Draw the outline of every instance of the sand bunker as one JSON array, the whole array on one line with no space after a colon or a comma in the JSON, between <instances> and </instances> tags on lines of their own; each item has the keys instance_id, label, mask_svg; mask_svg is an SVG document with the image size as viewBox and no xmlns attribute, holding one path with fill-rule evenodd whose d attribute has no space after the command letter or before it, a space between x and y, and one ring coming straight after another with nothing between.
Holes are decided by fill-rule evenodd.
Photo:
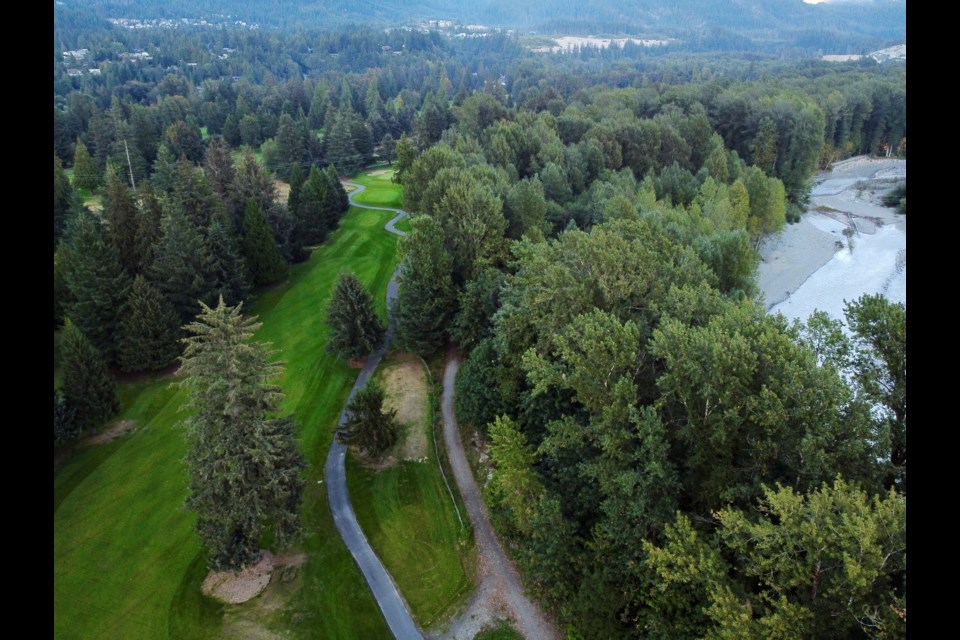
<instances>
[{"instance_id":1,"label":"sand bunker","mask_svg":"<svg viewBox=\"0 0 960 640\"><path fill-rule=\"evenodd\" d=\"M295 567L302 565L306 559L305 554L289 554L276 557L268 551L263 550L261 559L255 564L244 568L238 572L226 571L210 572L202 583L202 590L204 594L229 604L238 604L246 602L257 596L266 588L270 581L272 572L277 568L290 566Z\"/></svg>"}]
</instances>

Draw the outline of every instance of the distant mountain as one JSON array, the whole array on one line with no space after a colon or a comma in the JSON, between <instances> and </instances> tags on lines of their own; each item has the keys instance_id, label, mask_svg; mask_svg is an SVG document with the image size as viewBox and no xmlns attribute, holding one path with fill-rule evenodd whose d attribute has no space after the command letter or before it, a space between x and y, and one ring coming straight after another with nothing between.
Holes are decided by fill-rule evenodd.
<instances>
[{"instance_id":1,"label":"distant mountain","mask_svg":"<svg viewBox=\"0 0 960 640\"><path fill-rule=\"evenodd\" d=\"M761 42L788 44L800 40L831 38L846 41L870 38L885 45L905 41L906 0L873 0L812 4L797 0L589 0L538 0L530 3L511 0L382 0L361 3L356 0L130 0L58 0L57 5L89 9L104 18L207 18L226 15L265 28L319 28L358 24L373 26L410 26L437 19L548 34L657 35L679 37L730 32Z\"/></svg>"}]
</instances>

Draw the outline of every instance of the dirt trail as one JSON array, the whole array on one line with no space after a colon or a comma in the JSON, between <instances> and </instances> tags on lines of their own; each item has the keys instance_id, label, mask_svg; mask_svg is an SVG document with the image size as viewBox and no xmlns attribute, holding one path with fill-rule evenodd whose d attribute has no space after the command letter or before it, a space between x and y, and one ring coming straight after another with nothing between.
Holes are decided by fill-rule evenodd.
<instances>
[{"instance_id":1,"label":"dirt trail","mask_svg":"<svg viewBox=\"0 0 960 640\"><path fill-rule=\"evenodd\" d=\"M460 364L459 356L452 350L448 353L443 383L442 406L444 437L448 458L475 533L478 553L478 588L467 604L463 613L453 621L445 632L429 637L453 640L470 640L478 632L499 618L510 618L517 630L528 640L560 640L561 634L536 604L525 595L519 576L503 549L489 520L485 505L465 455L456 420L454 405L454 383Z\"/></svg>"}]
</instances>

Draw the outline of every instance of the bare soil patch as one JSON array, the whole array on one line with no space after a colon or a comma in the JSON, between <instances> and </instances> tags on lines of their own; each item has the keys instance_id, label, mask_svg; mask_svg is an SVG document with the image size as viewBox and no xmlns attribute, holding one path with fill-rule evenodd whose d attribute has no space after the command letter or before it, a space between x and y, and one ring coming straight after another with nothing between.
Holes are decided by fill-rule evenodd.
<instances>
[{"instance_id":1,"label":"bare soil patch","mask_svg":"<svg viewBox=\"0 0 960 640\"><path fill-rule=\"evenodd\" d=\"M226 571L210 572L202 583L202 590L204 594L228 604L239 604L249 601L263 592L271 581L271 577L276 568L281 582L289 582L297 572L297 568L306 561L306 555L302 553L276 556L264 549L260 560L255 564L245 567L238 572Z\"/></svg>"},{"instance_id":2,"label":"bare soil patch","mask_svg":"<svg viewBox=\"0 0 960 640\"><path fill-rule=\"evenodd\" d=\"M429 400L429 389L426 372L422 363L415 355L407 353L397 353L392 356L390 362L383 368L382 382L385 393L385 408L396 410L398 422L402 425L403 439L397 450L397 457L402 460L420 460L428 456L427 422L428 418L427 404Z\"/></svg>"},{"instance_id":3,"label":"bare soil patch","mask_svg":"<svg viewBox=\"0 0 960 640\"><path fill-rule=\"evenodd\" d=\"M367 173L367 176L374 177L384 175L390 171L391 170L383 169L379 169L381 170L377 170Z\"/></svg>"},{"instance_id":4,"label":"bare soil patch","mask_svg":"<svg viewBox=\"0 0 960 640\"><path fill-rule=\"evenodd\" d=\"M124 420L116 423L106 430L102 432L84 439L77 444L81 447L105 444L114 441L129 432L135 427L136 423L131 420Z\"/></svg>"},{"instance_id":5,"label":"bare soil patch","mask_svg":"<svg viewBox=\"0 0 960 640\"><path fill-rule=\"evenodd\" d=\"M289 183L282 181L278 179L274 179L277 195L276 199L277 203L286 204L288 200L290 191L290 187Z\"/></svg>"},{"instance_id":6,"label":"bare soil patch","mask_svg":"<svg viewBox=\"0 0 960 640\"><path fill-rule=\"evenodd\" d=\"M362 369L366 362L366 358L351 358L346 361L347 366L352 369Z\"/></svg>"}]
</instances>

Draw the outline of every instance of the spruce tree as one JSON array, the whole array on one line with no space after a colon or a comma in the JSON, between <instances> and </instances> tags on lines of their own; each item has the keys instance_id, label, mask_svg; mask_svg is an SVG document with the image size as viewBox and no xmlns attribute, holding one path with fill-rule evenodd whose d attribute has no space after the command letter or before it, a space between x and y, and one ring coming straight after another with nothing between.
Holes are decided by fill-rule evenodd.
<instances>
[{"instance_id":1,"label":"spruce tree","mask_svg":"<svg viewBox=\"0 0 960 640\"><path fill-rule=\"evenodd\" d=\"M335 287L328 311L327 324L332 328L332 334L327 346L327 350L344 358L361 358L367 356L381 345L385 336L385 327L375 312L371 295L353 273L341 273Z\"/></svg>"},{"instance_id":2,"label":"spruce tree","mask_svg":"<svg viewBox=\"0 0 960 640\"><path fill-rule=\"evenodd\" d=\"M299 234L304 245L319 244L326 238L327 232L326 221L329 217L326 211L329 200L327 193L329 186L325 175L315 165L311 167L308 179L304 185L301 202L300 227Z\"/></svg>"},{"instance_id":3,"label":"spruce tree","mask_svg":"<svg viewBox=\"0 0 960 640\"><path fill-rule=\"evenodd\" d=\"M438 223L428 216L418 216L413 222L413 232L400 240L399 251L403 267L398 279L398 294L394 309L398 343L405 348L424 357L433 353L443 345L456 303L455 292L451 277L451 258L444 248L442 231Z\"/></svg>"},{"instance_id":4,"label":"spruce tree","mask_svg":"<svg viewBox=\"0 0 960 640\"><path fill-rule=\"evenodd\" d=\"M260 541L268 521L275 529L276 541L283 546L300 533L299 504L304 484L299 472L306 466L296 444L296 426L290 417L280 415L283 393L274 381L283 374L283 364L270 361L274 354L265 344L250 341L260 322L241 316L241 304L231 308L221 299L215 309L204 305L195 321L185 327L190 334L181 360L186 378L179 384L188 390L194 415L184 422L188 428L190 479L187 507L197 512L197 533L209 550L208 562L211 569L236 569L259 558Z\"/></svg>"},{"instance_id":5,"label":"spruce tree","mask_svg":"<svg viewBox=\"0 0 960 640\"><path fill-rule=\"evenodd\" d=\"M115 341L119 328L119 319L123 309L130 282L129 276L122 267L117 250L105 241L101 223L85 209L72 218L66 233L66 243L71 257L66 263L63 276L70 293L70 301L65 307L65 311L109 363L114 360L116 346Z\"/></svg>"},{"instance_id":6,"label":"spruce tree","mask_svg":"<svg viewBox=\"0 0 960 640\"><path fill-rule=\"evenodd\" d=\"M337 198L332 198L331 202L339 212L338 220L349 210L350 204L349 197L340 180L339 173L334 165L332 164L327 166L325 171L331 193L335 194Z\"/></svg>"},{"instance_id":7,"label":"spruce tree","mask_svg":"<svg viewBox=\"0 0 960 640\"><path fill-rule=\"evenodd\" d=\"M79 435L80 432L76 424L75 417L76 412L73 407L68 404L61 392L54 390L54 407L53 411L54 415L53 430L54 446L61 446L68 443Z\"/></svg>"},{"instance_id":8,"label":"spruce tree","mask_svg":"<svg viewBox=\"0 0 960 640\"><path fill-rule=\"evenodd\" d=\"M297 164L292 168L289 182L290 188L287 203L287 208L290 213L295 219L299 220L301 213L302 196L305 179L299 166Z\"/></svg>"},{"instance_id":9,"label":"spruce tree","mask_svg":"<svg viewBox=\"0 0 960 640\"><path fill-rule=\"evenodd\" d=\"M277 133L275 138L281 163L277 170L277 174L281 179L288 180L290 176L292 166L296 166L303 162L305 155L305 141L300 137L298 128L291 115L285 113L280 116L278 124Z\"/></svg>"},{"instance_id":10,"label":"spruce tree","mask_svg":"<svg viewBox=\"0 0 960 640\"><path fill-rule=\"evenodd\" d=\"M151 184L147 181L138 184L138 195L139 203L135 244L135 253L139 261L136 271L138 273L147 273L154 260L155 250L162 235L161 227L162 209L160 202Z\"/></svg>"},{"instance_id":11,"label":"spruce tree","mask_svg":"<svg viewBox=\"0 0 960 640\"><path fill-rule=\"evenodd\" d=\"M220 278L218 264L204 235L178 211L173 211L164 216L161 222L162 236L155 250L155 259L148 272L149 279L164 293L174 306L182 322L195 316L199 309L197 300L211 300Z\"/></svg>"},{"instance_id":12,"label":"spruce tree","mask_svg":"<svg viewBox=\"0 0 960 640\"><path fill-rule=\"evenodd\" d=\"M205 155L204 170L212 190L226 207L228 213L232 218L239 218L239 209L243 203L237 200L235 189L236 174L230 149L222 137L216 136L211 139Z\"/></svg>"},{"instance_id":13,"label":"spruce tree","mask_svg":"<svg viewBox=\"0 0 960 640\"><path fill-rule=\"evenodd\" d=\"M206 231L205 241L211 257L213 279L209 295L202 299L213 301L222 296L228 304L234 305L243 301L249 292L250 286L245 273L246 269L240 247L224 214L222 213L214 217Z\"/></svg>"},{"instance_id":14,"label":"spruce tree","mask_svg":"<svg viewBox=\"0 0 960 640\"><path fill-rule=\"evenodd\" d=\"M73 199L73 190L69 180L66 175L59 158L55 154L54 159L53 203L54 215L54 247L63 234L65 228L67 217L70 212Z\"/></svg>"},{"instance_id":15,"label":"spruce tree","mask_svg":"<svg viewBox=\"0 0 960 640\"><path fill-rule=\"evenodd\" d=\"M333 165L329 165L324 171L323 177L326 181L325 202L323 209L323 225L327 235L336 230L338 226L343 214L346 210L343 205L343 200L341 196L345 194L335 169Z\"/></svg>"},{"instance_id":16,"label":"spruce tree","mask_svg":"<svg viewBox=\"0 0 960 640\"><path fill-rule=\"evenodd\" d=\"M371 382L356 392L348 407L349 417L337 434L339 442L346 444L355 444L371 456L379 457L395 444L399 436L399 427L396 418L396 410L383 411L384 390L375 383Z\"/></svg>"},{"instance_id":17,"label":"spruce tree","mask_svg":"<svg viewBox=\"0 0 960 640\"><path fill-rule=\"evenodd\" d=\"M141 371L152 371L162 369L171 364L180 353L180 323L175 309L167 299L140 274L134 280L127 301L126 310L121 320L121 328L119 350L119 361L121 369L128 372Z\"/></svg>"},{"instance_id":18,"label":"spruce tree","mask_svg":"<svg viewBox=\"0 0 960 640\"><path fill-rule=\"evenodd\" d=\"M255 200L251 198L247 202L244 221L243 247L247 273L247 280L253 286L260 286L274 283L285 278L289 272L288 266L277 246L277 242L265 220L262 212Z\"/></svg>"},{"instance_id":19,"label":"spruce tree","mask_svg":"<svg viewBox=\"0 0 960 640\"><path fill-rule=\"evenodd\" d=\"M65 321L60 344L60 355L64 373L63 384L63 393L66 403L75 409L75 423L82 431L98 426L120 410L113 380L109 377L106 364L98 351L68 316Z\"/></svg>"},{"instance_id":20,"label":"spruce tree","mask_svg":"<svg viewBox=\"0 0 960 640\"><path fill-rule=\"evenodd\" d=\"M83 142L78 137L73 160L73 171L74 183L78 188L92 190L96 189L100 185L101 179L101 172L95 161L90 155L87 148Z\"/></svg>"},{"instance_id":21,"label":"spruce tree","mask_svg":"<svg viewBox=\"0 0 960 640\"><path fill-rule=\"evenodd\" d=\"M137 273L141 263L138 251L139 213L133 194L112 163L108 163L106 172L103 199L103 217L106 222L106 240L117 249L121 262L128 273Z\"/></svg>"}]
</instances>

